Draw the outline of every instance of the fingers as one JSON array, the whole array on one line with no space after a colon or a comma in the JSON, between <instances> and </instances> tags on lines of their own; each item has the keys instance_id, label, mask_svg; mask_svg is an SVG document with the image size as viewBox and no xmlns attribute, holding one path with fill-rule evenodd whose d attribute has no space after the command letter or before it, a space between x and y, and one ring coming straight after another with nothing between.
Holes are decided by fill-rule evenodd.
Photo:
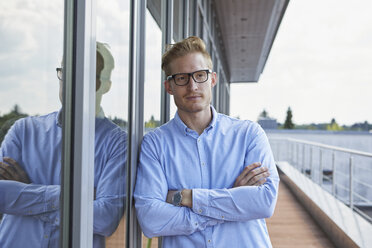
<instances>
[{"instance_id":1,"label":"fingers","mask_svg":"<svg viewBox=\"0 0 372 248\"><path fill-rule=\"evenodd\" d=\"M251 177L247 178L249 179L246 178L250 172L251 171L256 168L262 165L260 164L262 163L257 162L255 163L254 163L245 167L241 174L238 176L234 184L234 187L242 186L246 185L245 184Z\"/></svg>"},{"instance_id":2,"label":"fingers","mask_svg":"<svg viewBox=\"0 0 372 248\"><path fill-rule=\"evenodd\" d=\"M251 186L253 185L259 180L266 177L266 172L269 170L265 167L260 167L262 168L257 168L250 171L249 172L246 177L242 180L243 185Z\"/></svg>"},{"instance_id":3,"label":"fingers","mask_svg":"<svg viewBox=\"0 0 372 248\"><path fill-rule=\"evenodd\" d=\"M267 180L268 179L264 178L256 182L253 186L259 186L265 183Z\"/></svg>"},{"instance_id":4,"label":"fingers","mask_svg":"<svg viewBox=\"0 0 372 248\"><path fill-rule=\"evenodd\" d=\"M24 183L31 183L27 174L19 164L13 159L8 157L4 157L3 160L7 163L0 162L0 172L1 176L7 180L12 180Z\"/></svg>"},{"instance_id":5,"label":"fingers","mask_svg":"<svg viewBox=\"0 0 372 248\"><path fill-rule=\"evenodd\" d=\"M251 186L258 186L263 184L270 175L268 168L258 168L260 169L256 169L255 175L248 181L247 181L246 185Z\"/></svg>"},{"instance_id":6,"label":"fingers","mask_svg":"<svg viewBox=\"0 0 372 248\"><path fill-rule=\"evenodd\" d=\"M13 166L10 167L12 168L14 172L18 173L23 172L24 174L24 171L18 163L13 159L9 157L4 157L4 161Z\"/></svg>"},{"instance_id":7,"label":"fingers","mask_svg":"<svg viewBox=\"0 0 372 248\"><path fill-rule=\"evenodd\" d=\"M14 175L15 177L20 176L22 178L26 177L28 178L27 174L26 173L22 167L13 159L9 157L4 157L4 161L8 162L7 163L12 165L12 168L14 172Z\"/></svg>"},{"instance_id":8,"label":"fingers","mask_svg":"<svg viewBox=\"0 0 372 248\"><path fill-rule=\"evenodd\" d=\"M253 163L253 164L246 166L241 174L239 175L234 184L234 187L245 186L259 186L265 183L270 175L268 168L264 167L260 167L262 163Z\"/></svg>"},{"instance_id":9,"label":"fingers","mask_svg":"<svg viewBox=\"0 0 372 248\"><path fill-rule=\"evenodd\" d=\"M6 164L7 163L0 162L0 174L4 181L5 180L11 180L12 176L13 178L14 172L10 165Z\"/></svg>"}]
</instances>

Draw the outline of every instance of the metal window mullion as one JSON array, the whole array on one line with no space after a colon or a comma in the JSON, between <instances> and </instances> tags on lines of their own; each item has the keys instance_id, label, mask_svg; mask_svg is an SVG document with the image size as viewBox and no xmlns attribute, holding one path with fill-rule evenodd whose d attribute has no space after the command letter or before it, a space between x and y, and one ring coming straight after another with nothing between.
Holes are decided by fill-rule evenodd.
<instances>
[{"instance_id":1,"label":"metal window mullion","mask_svg":"<svg viewBox=\"0 0 372 248\"><path fill-rule=\"evenodd\" d=\"M189 9L189 0L184 0L183 3L183 12L182 17L183 15L182 26L182 33L183 39L187 38L189 35L190 12Z\"/></svg>"},{"instance_id":2,"label":"metal window mullion","mask_svg":"<svg viewBox=\"0 0 372 248\"><path fill-rule=\"evenodd\" d=\"M128 88L129 97L128 108L128 152L127 175L126 222L126 247L141 247L142 239L142 233L136 217L133 201L133 193L135 182L138 159L139 148L143 133L144 96L145 56L145 27L146 5L146 1L140 1L132 0L130 7L130 28L129 65Z\"/></svg>"},{"instance_id":3,"label":"metal window mullion","mask_svg":"<svg viewBox=\"0 0 372 248\"><path fill-rule=\"evenodd\" d=\"M168 44L171 44L173 35L173 1L161 0L161 19L162 41L162 53L164 53ZM161 85L161 123L165 123L169 121L170 115L170 97L163 86ZM161 80L161 84L166 80L166 75L162 70Z\"/></svg>"},{"instance_id":4,"label":"metal window mullion","mask_svg":"<svg viewBox=\"0 0 372 248\"><path fill-rule=\"evenodd\" d=\"M192 2L192 6L191 4L192 10L192 17L191 15L192 22L191 31L191 35L197 35L198 15L198 5L197 0L191 0Z\"/></svg>"},{"instance_id":5,"label":"metal window mullion","mask_svg":"<svg viewBox=\"0 0 372 248\"><path fill-rule=\"evenodd\" d=\"M62 134L62 155L61 206L60 247L92 247L93 237L93 196L94 174L94 144L95 84L91 84L91 78L95 79L95 40L91 39L95 36L95 23L93 19L95 7L95 1L85 0L79 1L65 0L64 65L65 70L63 89Z\"/></svg>"}]
</instances>

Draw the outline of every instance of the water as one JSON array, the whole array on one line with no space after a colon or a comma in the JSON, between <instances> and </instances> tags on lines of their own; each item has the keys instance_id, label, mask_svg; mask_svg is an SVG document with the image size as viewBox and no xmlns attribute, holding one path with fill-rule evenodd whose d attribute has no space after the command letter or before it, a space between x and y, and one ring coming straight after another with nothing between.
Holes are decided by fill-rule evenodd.
<instances>
[{"instance_id":1,"label":"water","mask_svg":"<svg viewBox=\"0 0 372 248\"><path fill-rule=\"evenodd\" d=\"M364 132L335 132L303 130L267 130L266 133L269 138L294 138L299 139L321 143L334 146L372 153L372 133Z\"/></svg>"},{"instance_id":2,"label":"water","mask_svg":"<svg viewBox=\"0 0 372 248\"><path fill-rule=\"evenodd\" d=\"M334 176L336 185L335 190L337 197L346 203L350 202L350 174L353 173L353 200L354 204L365 205L372 205L372 185L371 181L372 175L372 158L326 149L319 149L319 147L292 143L278 142L271 139L271 144L274 154L276 160L282 160L287 161L301 171L308 171L313 180L317 183L322 184L325 190L332 192L332 181ZM305 131L295 130L291 131L281 130L271 130L266 132L269 138L292 138L320 143L365 152L372 153L372 134L366 132L338 133L322 131ZM326 171L332 172L329 178L322 174ZM335 171L332 169L333 157L334 155ZM352 171L350 171L350 157L352 161Z\"/></svg>"}]
</instances>

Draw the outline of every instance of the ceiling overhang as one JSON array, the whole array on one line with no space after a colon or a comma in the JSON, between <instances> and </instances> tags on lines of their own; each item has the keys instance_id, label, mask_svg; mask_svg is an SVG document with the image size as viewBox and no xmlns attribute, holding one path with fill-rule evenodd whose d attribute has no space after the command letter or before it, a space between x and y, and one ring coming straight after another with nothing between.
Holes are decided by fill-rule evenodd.
<instances>
[{"instance_id":1,"label":"ceiling overhang","mask_svg":"<svg viewBox=\"0 0 372 248\"><path fill-rule=\"evenodd\" d=\"M222 50L223 54L219 57L224 60L223 63L226 67L229 76L227 80L231 83L242 83L257 82L264 68L283 16L286 10L289 0L212 0L213 6L215 10L219 35L222 39ZM160 26L161 8L161 0L148 0L147 6L158 25ZM173 27L174 31L174 35L179 33L178 26L178 22ZM176 9L178 9L178 1L175 1ZM175 16L179 13L176 11Z\"/></svg>"},{"instance_id":2,"label":"ceiling overhang","mask_svg":"<svg viewBox=\"0 0 372 248\"><path fill-rule=\"evenodd\" d=\"M221 34L226 58L229 69L231 83L242 82L257 82L264 68L283 16L289 1L290 0L233 0L229 1L223 0L215 0L214 3Z\"/></svg>"}]
</instances>

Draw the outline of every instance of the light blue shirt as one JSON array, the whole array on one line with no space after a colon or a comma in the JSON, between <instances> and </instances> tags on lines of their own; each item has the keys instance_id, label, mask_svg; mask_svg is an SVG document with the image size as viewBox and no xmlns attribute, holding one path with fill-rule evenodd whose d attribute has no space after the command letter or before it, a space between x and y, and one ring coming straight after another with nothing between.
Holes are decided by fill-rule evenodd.
<instances>
[{"instance_id":1,"label":"light blue shirt","mask_svg":"<svg viewBox=\"0 0 372 248\"><path fill-rule=\"evenodd\" d=\"M59 247L60 200L61 154L62 130L58 120L58 111L44 116L36 117L28 117L17 121L8 132L0 148L0 160L3 161L3 157L11 157L21 165L27 173L32 183L26 184L14 181L0 180L0 212L4 213L0 226L0 247L22 248L27 247L37 248L42 247ZM123 214L124 209L125 193L126 133L106 118L96 118L95 129L95 149L94 186L96 190L96 200L94 200L94 225L93 229L94 235L93 242L95 247L105 247L105 236L111 235L115 230Z\"/></svg>"},{"instance_id":2,"label":"light blue shirt","mask_svg":"<svg viewBox=\"0 0 372 248\"><path fill-rule=\"evenodd\" d=\"M172 120L146 135L143 139L134 196L138 219L144 233L148 237L163 236L163 247L186 247L217 247L221 248L232 247L236 248L243 247L271 247L265 220L273 214L277 198L279 179L269 142L263 130L258 124L248 121L242 121L217 113L212 106L213 120L200 136L184 124L177 113ZM262 186L245 186L232 188L236 179L246 166L255 162L261 162L262 166L269 167L270 176ZM179 207L166 203L167 190L192 189L193 208Z\"/></svg>"}]
</instances>

